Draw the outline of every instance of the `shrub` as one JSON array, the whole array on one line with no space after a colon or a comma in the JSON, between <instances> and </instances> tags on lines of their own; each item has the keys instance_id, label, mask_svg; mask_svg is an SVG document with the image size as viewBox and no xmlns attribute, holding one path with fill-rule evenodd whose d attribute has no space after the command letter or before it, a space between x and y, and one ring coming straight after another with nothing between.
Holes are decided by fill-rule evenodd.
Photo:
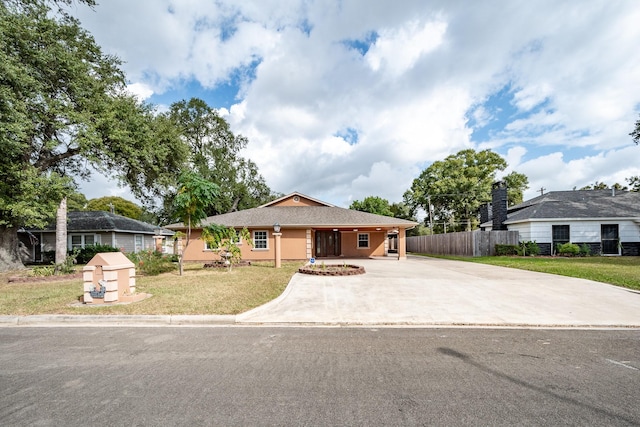
<instances>
[{"instance_id":1,"label":"shrub","mask_svg":"<svg viewBox=\"0 0 640 427\"><path fill-rule=\"evenodd\" d=\"M118 252L120 249L113 247L109 245L96 244L94 245L85 247L80 250L77 257L77 262L81 264L85 264L89 262L97 253L110 252Z\"/></svg>"},{"instance_id":2,"label":"shrub","mask_svg":"<svg viewBox=\"0 0 640 427\"><path fill-rule=\"evenodd\" d=\"M533 256L536 256L540 254L540 248L536 241L529 241L531 242L527 242L527 249L529 254Z\"/></svg>"},{"instance_id":3,"label":"shrub","mask_svg":"<svg viewBox=\"0 0 640 427\"><path fill-rule=\"evenodd\" d=\"M39 266L35 267L30 271L29 275L38 277L53 276L55 272L55 266L51 265L49 266Z\"/></svg>"},{"instance_id":4,"label":"shrub","mask_svg":"<svg viewBox=\"0 0 640 427\"><path fill-rule=\"evenodd\" d=\"M591 250L590 246L585 243L583 243L580 247L579 255L582 256L590 256L591 254Z\"/></svg>"},{"instance_id":5,"label":"shrub","mask_svg":"<svg viewBox=\"0 0 640 427\"><path fill-rule=\"evenodd\" d=\"M534 241L530 241L526 242L522 242L518 248L518 255L525 256L534 256L539 255L540 251L538 244Z\"/></svg>"},{"instance_id":6,"label":"shrub","mask_svg":"<svg viewBox=\"0 0 640 427\"><path fill-rule=\"evenodd\" d=\"M176 269L176 265L171 261L171 257L163 255L161 252L151 250L147 250L137 253L130 253L126 255L135 265L137 270L143 274L151 276L171 271Z\"/></svg>"},{"instance_id":7,"label":"shrub","mask_svg":"<svg viewBox=\"0 0 640 427\"><path fill-rule=\"evenodd\" d=\"M77 258L79 251L78 247L67 255L64 262L59 264L55 264L54 274L70 274L75 273L75 266L77 263Z\"/></svg>"},{"instance_id":8,"label":"shrub","mask_svg":"<svg viewBox=\"0 0 640 427\"><path fill-rule=\"evenodd\" d=\"M571 243L564 243L566 244L559 245L557 249L557 253L562 256L575 256L579 254L580 252L580 248L578 245Z\"/></svg>"},{"instance_id":9,"label":"shrub","mask_svg":"<svg viewBox=\"0 0 640 427\"><path fill-rule=\"evenodd\" d=\"M516 245L495 244L496 255L498 256L513 255L517 255L520 248Z\"/></svg>"},{"instance_id":10,"label":"shrub","mask_svg":"<svg viewBox=\"0 0 640 427\"><path fill-rule=\"evenodd\" d=\"M43 259L42 263L47 264L53 264L55 261L55 250L51 250L47 251L43 251L42 254L42 259Z\"/></svg>"}]
</instances>

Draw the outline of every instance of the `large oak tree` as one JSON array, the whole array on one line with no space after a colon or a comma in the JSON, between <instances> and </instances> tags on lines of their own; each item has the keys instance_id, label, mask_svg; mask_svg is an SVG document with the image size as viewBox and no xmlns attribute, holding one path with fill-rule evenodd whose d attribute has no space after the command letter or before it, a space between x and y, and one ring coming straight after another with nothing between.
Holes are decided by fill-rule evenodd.
<instances>
[{"instance_id":1,"label":"large oak tree","mask_svg":"<svg viewBox=\"0 0 640 427\"><path fill-rule=\"evenodd\" d=\"M411 187L404 195L406 203L413 208L422 208L427 214L427 221L431 220L436 223L435 229L442 230L445 223L448 230L471 230L478 220L478 212L481 205L491 201L491 185L496 179L497 172L505 170L507 166L506 161L498 154L489 150L476 151L472 149L467 149L449 156L445 160L434 162L415 179ZM509 205L521 203L523 192L528 186L527 176L513 172L502 178L507 183ZM428 210L432 208L430 217Z\"/></svg>"},{"instance_id":2,"label":"large oak tree","mask_svg":"<svg viewBox=\"0 0 640 427\"><path fill-rule=\"evenodd\" d=\"M226 120L214 109L207 105L204 100L193 98L188 101L180 101L172 104L168 117L179 130L183 140L190 148L189 161L191 169L204 179L218 185L218 195L206 209L207 215L215 215L255 207L272 199L272 192L259 172L257 166L253 161L242 157L241 152L249 143L246 137L234 134ZM166 196L165 205L171 206L175 194Z\"/></svg>"},{"instance_id":3,"label":"large oak tree","mask_svg":"<svg viewBox=\"0 0 640 427\"><path fill-rule=\"evenodd\" d=\"M127 184L136 195L159 194L163 185L171 182L172 176L182 165L186 156L186 150L173 125L167 118L154 112L152 106L140 103L126 91L125 78L117 58L103 53L90 34L73 17L50 8L49 3L43 0L0 1L0 144L3 154L0 158L0 270L22 266L17 251L17 229L22 226L43 226L52 220L61 201L72 192L78 177L87 177L92 169L104 172Z\"/></svg>"}]
</instances>

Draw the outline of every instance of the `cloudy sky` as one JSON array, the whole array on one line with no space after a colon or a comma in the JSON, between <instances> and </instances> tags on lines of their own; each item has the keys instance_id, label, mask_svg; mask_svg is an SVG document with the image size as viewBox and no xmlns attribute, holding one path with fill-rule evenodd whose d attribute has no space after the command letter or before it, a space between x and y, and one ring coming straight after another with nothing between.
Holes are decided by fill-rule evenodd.
<instances>
[{"instance_id":1,"label":"cloudy sky","mask_svg":"<svg viewBox=\"0 0 640 427\"><path fill-rule=\"evenodd\" d=\"M510 169L527 175L531 184L524 199L538 195L539 189L566 190L599 182L626 184L625 178L640 174L640 149L629 136L640 113L640 1L577 1L273 0L103 0L95 10L75 5L73 11L106 52L120 57L132 91L162 109L179 100L200 97L223 114L234 130L250 139L245 155L255 161L271 189L283 193L298 191L343 207L372 194L398 203L415 178L433 162L466 148L494 150L506 159ZM127 196L126 191L97 178L80 189L90 198L113 194Z\"/></svg>"}]
</instances>

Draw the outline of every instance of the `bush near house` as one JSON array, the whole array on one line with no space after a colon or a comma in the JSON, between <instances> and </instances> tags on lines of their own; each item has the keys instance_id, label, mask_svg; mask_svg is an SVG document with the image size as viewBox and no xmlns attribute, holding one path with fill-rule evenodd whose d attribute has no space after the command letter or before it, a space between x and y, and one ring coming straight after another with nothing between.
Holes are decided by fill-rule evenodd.
<instances>
[{"instance_id":1,"label":"bush near house","mask_svg":"<svg viewBox=\"0 0 640 427\"><path fill-rule=\"evenodd\" d=\"M518 255L519 246L515 245L501 244L496 244L495 246L496 254L497 256L501 256Z\"/></svg>"},{"instance_id":2,"label":"bush near house","mask_svg":"<svg viewBox=\"0 0 640 427\"><path fill-rule=\"evenodd\" d=\"M175 270L177 266L172 261L172 257L153 250L147 250L136 253L129 253L125 254L135 265L137 274L141 273L147 276L154 276L163 273Z\"/></svg>"},{"instance_id":3,"label":"bush near house","mask_svg":"<svg viewBox=\"0 0 640 427\"><path fill-rule=\"evenodd\" d=\"M558 255L565 256L575 256L580 255L581 250L579 246L575 244L571 243L566 243L564 244L558 245L557 250Z\"/></svg>"},{"instance_id":4,"label":"bush near house","mask_svg":"<svg viewBox=\"0 0 640 427\"><path fill-rule=\"evenodd\" d=\"M590 256L591 254L591 248L585 243L584 243L580 246L580 250L579 255L582 256Z\"/></svg>"},{"instance_id":5,"label":"bush near house","mask_svg":"<svg viewBox=\"0 0 640 427\"><path fill-rule=\"evenodd\" d=\"M540 251L538 244L534 241L530 241L526 242L523 242L518 245L495 244L496 256L507 256L511 255L526 256L534 256L539 255Z\"/></svg>"},{"instance_id":6,"label":"bush near house","mask_svg":"<svg viewBox=\"0 0 640 427\"><path fill-rule=\"evenodd\" d=\"M78 264L85 264L89 262L97 253L112 252L118 252L120 249L108 245L98 244L94 244L96 245L87 246L81 249L80 250L76 258Z\"/></svg>"}]
</instances>

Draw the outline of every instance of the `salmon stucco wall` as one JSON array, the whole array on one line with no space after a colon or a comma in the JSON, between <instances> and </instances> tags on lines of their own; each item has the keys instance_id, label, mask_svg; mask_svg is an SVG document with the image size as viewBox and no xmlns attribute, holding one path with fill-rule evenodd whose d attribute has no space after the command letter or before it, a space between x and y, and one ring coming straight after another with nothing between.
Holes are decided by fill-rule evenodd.
<instances>
[{"instance_id":1,"label":"salmon stucco wall","mask_svg":"<svg viewBox=\"0 0 640 427\"><path fill-rule=\"evenodd\" d=\"M341 247L343 257L355 258L375 256L385 256L385 243L387 236L385 231L376 232L361 231L357 232L345 232L341 233ZM369 248L358 248L358 235L363 233L369 234Z\"/></svg>"},{"instance_id":2,"label":"salmon stucco wall","mask_svg":"<svg viewBox=\"0 0 640 427\"><path fill-rule=\"evenodd\" d=\"M374 256L385 256L385 244L387 240L387 231L368 231L364 230L357 232L341 232L341 256L349 258L360 258ZM283 229L281 239L281 260L302 260L307 259L308 246L307 229ZM275 238L271 229L250 229L250 233L253 239L254 231L267 231L267 249L253 248L245 243L240 244L242 259L249 261L273 261L275 257ZM218 252L205 249L204 241L200 239L202 230L193 230L190 244L184 251L184 261L191 261L206 262L220 259ZM405 242L405 230L400 228L398 236L398 256L402 258L406 257ZM367 233L369 237L369 248L358 248L358 236L362 233ZM310 244L314 245L314 239L311 237Z\"/></svg>"},{"instance_id":3,"label":"salmon stucco wall","mask_svg":"<svg viewBox=\"0 0 640 427\"><path fill-rule=\"evenodd\" d=\"M301 260L306 259L306 230L302 229L283 229L281 232L281 253L280 258L283 260ZM271 261L275 260L275 237L272 230L264 229L251 229L250 232L253 239L254 231L266 231L268 236L266 249L257 248L246 245L242 247L242 259L247 260L266 260Z\"/></svg>"},{"instance_id":4,"label":"salmon stucco wall","mask_svg":"<svg viewBox=\"0 0 640 427\"><path fill-rule=\"evenodd\" d=\"M296 197L290 197L273 204L272 206L326 206L321 203L308 199L304 197L298 197L296 202Z\"/></svg>"},{"instance_id":5,"label":"salmon stucco wall","mask_svg":"<svg viewBox=\"0 0 640 427\"><path fill-rule=\"evenodd\" d=\"M281 243L281 259L286 260L301 260L306 259L306 249L307 245L306 234L306 230L302 229L295 229L291 230L282 230ZM240 244L242 260L251 261L273 261L275 258L275 238L273 235L273 230L261 229L249 229L252 239L254 235L254 231L267 231L267 249L253 248L244 242ZM207 262L220 259L219 252L205 249L205 244L201 237L201 230L193 230L191 234L191 241L184 251L184 261Z\"/></svg>"},{"instance_id":6,"label":"salmon stucco wall","mask_svg":"<svg viewBox=\"0 0 640 427\"><path fill-rule=\"evenodd\" d=\"M398 236L398 258L401 259L406 259L406 231L403 227L402 229L399 229Z\"/></svg>"}]
</instances>

